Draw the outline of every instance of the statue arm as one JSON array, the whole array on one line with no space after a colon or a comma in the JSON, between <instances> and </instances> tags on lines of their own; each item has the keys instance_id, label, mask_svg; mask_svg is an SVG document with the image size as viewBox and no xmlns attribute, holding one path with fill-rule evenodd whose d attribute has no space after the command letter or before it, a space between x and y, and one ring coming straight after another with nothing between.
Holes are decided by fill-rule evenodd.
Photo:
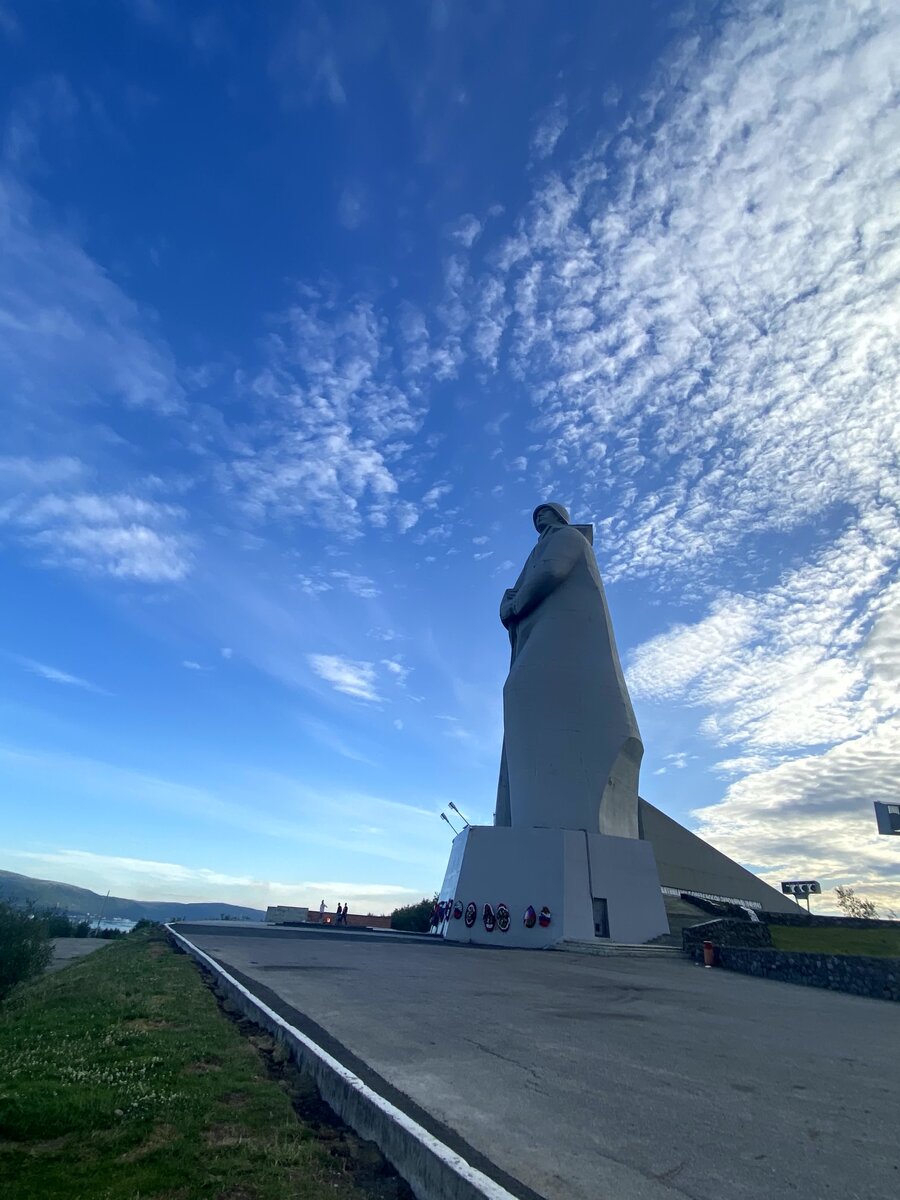
<instances>
[{"instance_id":1,"label":"statue arm","mask_svg":"<svg viewBox=\"0 0 900 1200\"><path fill-rule=\"evenodd\" d=\"M518 621L530 613L568 577L583 552L583 536L574 529L568 528L553 534L551 543L541 557L539 564L515 591L512 601L514 620Z\"/></svg>"}]
</instances>

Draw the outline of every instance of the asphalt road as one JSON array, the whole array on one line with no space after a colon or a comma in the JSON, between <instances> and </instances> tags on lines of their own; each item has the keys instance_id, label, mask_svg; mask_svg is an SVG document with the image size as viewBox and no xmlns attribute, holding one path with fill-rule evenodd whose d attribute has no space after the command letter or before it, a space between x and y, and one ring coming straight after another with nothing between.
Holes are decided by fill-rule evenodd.
<instances>
[{"instance_id":1,"label":"asphalt road","mask_svg":"<svg viewBox=\"0 0 900 1200\"><path fill-rule=\"evenodd\" d=\"M407 1098L509 1175L548 1200L723 1200L781 1200L790 1195L841 1200L894 1200L900 1193L900 1009L890 1003L756 979L682 961L580 956L568 953L480 949L298 933L275 937L197 925L178 928L205 951L250 978L320 1026Z\"/></svg>"},{"instance_id":2,"label":"asphalt road","mask_svg":"<svg viewBox=\"0 0 900 1200\"><path fill-rule=\"evenodd\" d=\"M53 957L47 970L51 972L59 970L75 960L111 944L111 940L92 938L53 938Z\"/></svg>"}]
</instances>

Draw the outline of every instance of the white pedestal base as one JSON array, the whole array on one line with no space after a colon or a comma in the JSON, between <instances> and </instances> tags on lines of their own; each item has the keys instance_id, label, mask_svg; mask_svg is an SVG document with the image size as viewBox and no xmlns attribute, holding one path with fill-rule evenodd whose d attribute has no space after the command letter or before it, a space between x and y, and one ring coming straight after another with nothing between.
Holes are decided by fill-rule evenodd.
<instances>
[{"instance_id":1,"label":"white pedestal base","mask_svg":"<svg viewBox=\"0 0 900 1200\"><path fill-rule=\"evenodd\" d=\"M596 923L611 941L639 944L669 931L652 846L644 840L588 834L578 830L469 826L454 839L440 899L459 901L464 909L472 901L477 907L476 921L470 929L463 918L450 917L441 928L446 939L499 946L542 948L564 940L587 940L597 936ZM500 903L507 905L512 920L505 934L497 924L491 933L486 930L482 914L486 903L496 912ZM550 925L527 928L522 918L530 905L538 915L545 906L550 910Z\"/></svg>"}]
</instances>

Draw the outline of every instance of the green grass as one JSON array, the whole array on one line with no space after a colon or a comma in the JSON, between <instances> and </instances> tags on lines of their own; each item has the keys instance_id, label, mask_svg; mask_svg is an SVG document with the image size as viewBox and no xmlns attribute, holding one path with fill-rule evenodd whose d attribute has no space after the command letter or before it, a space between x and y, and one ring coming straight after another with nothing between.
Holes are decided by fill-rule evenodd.
<instances>
[{"instance_id":1,"label":"green grass","mask_svg":"<svg viewBox=\"0 0 900 1200\"><path fill-rule=\"evenodd\" d=\"M900 958L900 929L861 929L822 926L780 926L772 924L770 928L773 946L781 950L806 952Z\"/></svg>"},{"instance_id":2,"label":"green grass","mask_svg":"<svg viewBox=\"0 0 900 1200\"><path fill-rule=\"evenodd\" d=\"M324 1145L295 1117L287 1090L268 1076L256 1045L223 1016L190 959L175 954L158 931L141 931L59 972L22 988L0 1009L0 1194L12 1200L317 1200L362 1200L363 1195Z\"/></svg>"}]
</instances>

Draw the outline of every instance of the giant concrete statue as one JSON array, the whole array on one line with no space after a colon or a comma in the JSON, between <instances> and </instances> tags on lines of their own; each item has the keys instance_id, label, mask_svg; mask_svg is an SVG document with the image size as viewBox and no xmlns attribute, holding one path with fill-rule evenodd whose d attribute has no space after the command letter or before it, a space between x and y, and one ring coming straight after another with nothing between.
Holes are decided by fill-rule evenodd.
<instances>
[{"instance_id":1,"label":"giant concrete statue","mask_svg":"<svg viewBox=\"0 0 900 1200\"><path fill-rule=\"evenodd\" d=\"M494 826L468 826L455 837L440 894L445 916L441 931L447 939L533 948L600 937L622 942L643 942L669 931L652 844L640 837L638 783L643 746L620 666L603 587L591 545L592 527L571 525L564 507L548 502L535 509L534 521L539 537L515 585L503 597L499 617L509 633L512 649L510 671L504 687L504 740Z\"/></svg>"},{"instance_id":2,"label":"giant concrete statue","mask_svg":"<svg viewBox=\"0 0 900 1200\"><path fill-rule=\"evenodd\" d=\"M552 502L539 505L532 516L539 537L514 587L504 593L499 616L509 633L512 650L510 670L503 690L504 738L495 819L496 826L559 828L630 838L638 838L638 779L643 747L619 661L608 607L591 542L591 527L572 526L564 506Z\"/></svg>"}]
</instances>

